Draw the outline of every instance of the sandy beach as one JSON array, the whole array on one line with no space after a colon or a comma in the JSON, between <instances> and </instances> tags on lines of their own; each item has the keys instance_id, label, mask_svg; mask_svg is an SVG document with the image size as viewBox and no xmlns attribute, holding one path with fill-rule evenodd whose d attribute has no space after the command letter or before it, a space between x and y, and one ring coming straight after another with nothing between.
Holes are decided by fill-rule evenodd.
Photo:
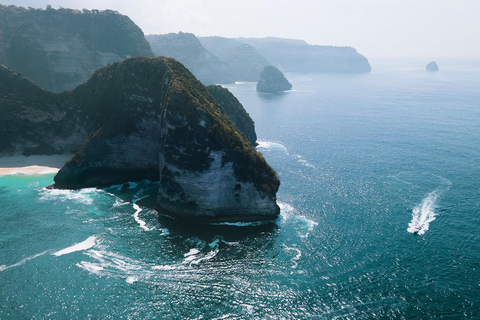
<instances>
[{"instance_id":1,"label":"sandy beach","mask_svg":"<svg viewBox=\"0 0 480 320\"><path fill-rule=\"evenodd\" d=\"M1 157L0 160L0 176L15 174L49 174L56 173L72 156L70 153L65 155L41 156L31 156L27 157L23 156Z\"/></svg>"}]
</instances>

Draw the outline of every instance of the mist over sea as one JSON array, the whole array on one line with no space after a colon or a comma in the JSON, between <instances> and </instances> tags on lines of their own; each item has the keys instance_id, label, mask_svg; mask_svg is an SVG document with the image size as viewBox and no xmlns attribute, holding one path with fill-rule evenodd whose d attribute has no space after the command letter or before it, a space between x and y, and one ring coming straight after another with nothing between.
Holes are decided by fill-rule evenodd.
<instances>
[{"instance_id":1,"label":"mist over sea","mask_svg":"<svg viewBox=\"0 0 480 320\"><path fill-rule=\"evenodd\" d=\"M74 191L45 189L53 180L53 174L0 176L0 319L44 318L161 319L278 319L479 318L480 312L480 66L458 61L439 62L440 72L425 72L426 60L388 62L371 60L373 71L367 74L285 74L294 87L292 91L279 94L258 94L253 83L238 83L226 86L241 102L255 122L259 144L257 148L277 172L282 182L278 196L282 216L274 223L255 226L220 225L202 226L185 224L163 217L147 207L154 202L156 183L145 181L106 188Z\"/></svg>"}]
</instances>

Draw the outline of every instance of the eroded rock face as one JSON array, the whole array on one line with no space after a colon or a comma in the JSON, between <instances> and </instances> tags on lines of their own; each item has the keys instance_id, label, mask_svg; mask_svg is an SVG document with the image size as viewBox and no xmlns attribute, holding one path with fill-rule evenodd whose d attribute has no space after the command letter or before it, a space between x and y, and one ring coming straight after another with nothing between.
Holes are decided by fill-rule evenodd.
<instances>
[{"instance_id":1,"label":"eroded rock face","mask_svg":"<svg viewBox=\"0 0 480 320\"><path fill-rule=\"evenodd\" d=\"M230 119L221 104L241 109L239 102L225 89L213 88L213 95L180 63L170 58L132 58L97 70L88 82L69 92L58 94L46 91L14 71L4 67L0 68L0 134L0 154L10 154L12 148L19 152L36 148L31 154L46 154L41 146L53 146L57 154L74 149L78 151L55 176L55 188L76 189L86 187L101 187L146 179L160 181L156 206L160 212L191 221L206 222L233 221L253 221L276 218L280 212L276 202L276 193L280 183L274 171ZM245 128L253 124L246 111L232 110L237 122ZM213 97L220 91L221 103Z\"/></svg>"},{"instance_id":2,"label":"eroded rock face","mask_svg":"<svg viewBox=\"0 0 480 320\"><path fill-rule=\"evenodd\" d=\"M0 63L9 67L21 73L42 87L52 91L59 92L72 89L88 80L95 70L110 63L123 60L128 57L143 56L154 56L140 28L133 23L128 17L109 10L99 11L60 9L56 10L28 9L20 7L0 5Z\"/></svg>"},{"instance_id":3,"label":"eroded rock face","mask_svg":"<svg viewBox=\"0 0 480 320\"><path fill-rule=\"evenodd\" d=\"M55 188L74 188L102 186L143 179L160 180L157 208L162 212L184 219L200 221L250 221L275 218L280 211L275 202L279 181L275 173L246 138L229 119L220 105L200 82L181 64L170 58L132 58L120 63L115 63L97 71L88 82L72 92L68 100L70 104L77 104L96 128L94 133L75 156L62 168L55 178Z\"/></svg>"},{"instance_id":4,"label":"eroded rock face","mask_svg":"<svg viewBox=\"0 0 480 320\"><path fill-rule=\"evenodd\" d=\"M280 92L289 90L293 87L288 80L287 80L282 72L276 68L272 66L267 66L263 70L257 83L256 89L258 92L271 93Z\"/></svg>"},{"instance_id":5,"label":"eroded rock face","mask_svg":"<svg viewBox=\"0 0 480 320\"><path fill-rule=\"evenodd\" d=\"M11 155L29 155L40 154L47 155L67 153L73 153L79 150L87 137L90 127L81 116L78 109L67 104L67 99L65 95L60 95L44 90L30 80L11 69L0 65L0 156Z\"/></svg>"}]
</instances>

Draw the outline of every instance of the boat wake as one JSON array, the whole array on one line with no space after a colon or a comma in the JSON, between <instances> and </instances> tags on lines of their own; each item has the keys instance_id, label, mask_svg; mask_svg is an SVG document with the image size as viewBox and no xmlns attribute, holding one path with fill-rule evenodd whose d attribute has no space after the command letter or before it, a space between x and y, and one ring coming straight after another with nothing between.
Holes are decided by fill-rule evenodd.
<instances>
[{"instance_id":1,"label":"boat wake","mask_svg":"<svg viewBox=\"0 0 480 320\"><path fill-rule=\"evenodd\" d=\"M450 181L445 185L441 186L427 194L412 210L412 218L408 226L407 231L411 233L422 235L429 229L429 224L436 219L437 214L435 210L436 210L438 206L437 203L439 198L443 193L449 189L451 185Z\"/></svg>"}]
</instances>

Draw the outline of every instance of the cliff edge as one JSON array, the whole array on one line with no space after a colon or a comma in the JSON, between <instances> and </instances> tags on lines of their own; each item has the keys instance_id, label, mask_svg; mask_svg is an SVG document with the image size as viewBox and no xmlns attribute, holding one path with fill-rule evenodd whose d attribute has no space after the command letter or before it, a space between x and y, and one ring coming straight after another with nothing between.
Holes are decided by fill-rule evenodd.
<instances>
[{"instance_id":1,"label":"cliff edge","mask_svg":"<svg viewBox=\"0 0 480 320\"><path fill-rule=\"evenodd\" d=\"M101 187L146 179L160 182L156 204L158 211L188 221L209 222L270 220L278 217L279 209L276 203L276 193L280 183L274 171L253 147L251 133L253 122L238 101L226 89L215 87L210 88L211 93L180 63L171 58L132 58L109 65L96 71L88 82L71 91L58 94L44 90L29 79L6 67L0 67L0 142L0 154L22 153L36 154L62 153L73 150L77 151L70 161L65 164L55 177L55 188L77 189L87 187ZM237 126L230 119L230 115Z\"/></svg>"},{"instance_id":2,"label":"cliff edge","mask_svg":"<svg viewBox=\"0 0 480 320\"><path fill-rule=\"evenodd\" d=\"M86 82L95 70L110 63L123 60L128 57L143 56L154 56L146 39L141 29L126 16L110 10L101 11L95 10L47 9L47 10L0 5L0 63L18 71L44 88L56 92L60 92L73 89L80 84Z\"/></svg>"}]
</instances>

